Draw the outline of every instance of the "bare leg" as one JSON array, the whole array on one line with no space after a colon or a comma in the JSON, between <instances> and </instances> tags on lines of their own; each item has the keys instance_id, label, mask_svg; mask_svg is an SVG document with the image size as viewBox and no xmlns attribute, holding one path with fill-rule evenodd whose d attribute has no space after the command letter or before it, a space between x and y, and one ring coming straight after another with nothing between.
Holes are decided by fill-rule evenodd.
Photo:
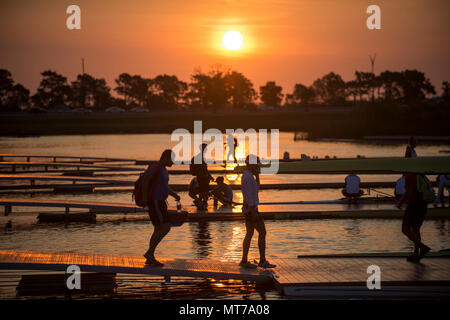
<instances>
[{"instance_id":1,"label":"bare leg","mask_svg":"<svg viewBox=\"0 0 450 320\"><path fill-rule=\"evenodd\" d=\"M227 154L227 158L226 162L229 163L230 162L230 158L233 154L232 153L230 148Z\"/></svg>"},{"instance_id":2,"label":"bare leg","mask_svg":"<svg viewBox=\"0 0 450 320\"><path fill-rule=\"evenodd\" d=\"M414 244L414 255L418 255L419 253L419 249L429 248L424 244L421 241L420 228L418 227L412 227L404 225L402 227L402 231Z\"/></svg>"},{"instance_id":3,"label":"bare leg","mask_svg":"<svg viewBox=\"0 0 450 320\"><path fill-rule=\"evenodd\" d=\"M253 237L255 226L254 222L248 221L246 219L246 234L243 241L243 254L241 262L247 262L248 260L248 254L251 242L252 237Z\"/></svg>"},{"instance_id":4,"label":"bare leg","mask_svg":"<svg viewBox=\"0 0 450 320\"><path fill-rule=\"evenodd\" d=\"M147 252L143 255L148 259L153 260L155 260L154 254L157 246L168 233L169 232L171 227L170 223L164 223L157 226L155 226L153 233L150 239L149 248Z\"/></svg>"},{"instance_id":5,"label":"bare leg","mask_svg":"<svg viewBox=\"0 0 450 320\"><path fill-rule=\"evenodd\" d=\"M205 208L206 209L207 209L207 205L209 196L208 197L208 192L204 192L206 193L201 193L200 196L200 198L203 206L204 204Z\"/></svg>"},{"instance_id":6,"label":"bare leg","mask_svg":"<svg viewBox=\"0 0 450 320\"><path fill-rule=\"evenodd\" d=\"M266 232L265 225L263 220L261 220L256 223L255 227L258 232L259 236L258 237L258 244L260 256L260 262L266 260L265 252L266 246Z\"/></svg>"}]
</instances>

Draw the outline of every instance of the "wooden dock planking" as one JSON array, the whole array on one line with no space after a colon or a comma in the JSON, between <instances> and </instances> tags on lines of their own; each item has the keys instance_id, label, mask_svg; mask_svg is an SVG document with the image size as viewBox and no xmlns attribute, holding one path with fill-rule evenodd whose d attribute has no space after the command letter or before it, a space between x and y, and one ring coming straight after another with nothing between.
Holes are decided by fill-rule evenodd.
<instances>
[{"instance_id":1,"label":"wooden dock planking","mask_svg":"<svg viewBox=\"0 0 450 320\"><path fill-rule=\"evenodd\" d=\"M271 281L272 277L271 273L260 269L252 270L240 268L237 262L226 262L192 259L182 259L160 258L160 261L164 263L164 267L155 267L145 266L145 257L131 256L126 256L106 254L89 254L62 252L58 253L42 253L30 251L0 251L0 269L29 270L46 270L65 271L70 264L78 265L82 272L98 272L155 275L168 276L179 276L205 278L230 279L256 281Z\"/></svg>"},{"instance_id":2,"label":"wooden dock planking","mask_svg":"<svg viewBox=\"0 0 450 320\"><path fill-rule=\"evenodd\" d=\"M426 286L441 287L441 292L447 292L447 296L450 296L450 259L439 257L423 259L420 264L414 264L406 261L405 257L377 257L353 258L333 257L311 258L304 257L297 259L276 259L272 261L278 265L274 270L274 283L287 294L291 294L295 292L306 294L310 294L313 287L317 295L321 289L326 295L345 287L345 290L358 288L363 291L368 291L366 285L368 277L367 268L371 265L377 265L381 269L381 288L396 288L400 287L415 288L422 288Z\"/></svg>"},{"instance_id":3,"label":"wooden dock planking","mask_svg":"<svg viewBox=\"0 0 450 320\"><path fill-rule=\"evenodd\" d=\"M273 269L244 269L239 267L237 262L227 262L193 259L183 259L161 258L164 267L153 267L145 266L144 257L106 254L90 254L63 252L5 251L0 251L0 269L21 270L42 270L65 271L68 266L74 264L79 266L82 272L96 272L155 275L164 276L177 276L201 278L231 279L253 281L274 282L276 286L287 294L324 296L335 295L352 295L360 296L369 294L388 295L407 295L411 292L416 295L433 294L441 296L450 296L450 258L424 258L420 264L409 263L404 258L390 257L356 258L342 258L338 257L326 258L278 259L270 259L278 266ZM367 278L371 275L366 272L369 265L376 265L380 267L381 273L381 290L368 290L366 286Z\"/></svg>"}]
</instances>

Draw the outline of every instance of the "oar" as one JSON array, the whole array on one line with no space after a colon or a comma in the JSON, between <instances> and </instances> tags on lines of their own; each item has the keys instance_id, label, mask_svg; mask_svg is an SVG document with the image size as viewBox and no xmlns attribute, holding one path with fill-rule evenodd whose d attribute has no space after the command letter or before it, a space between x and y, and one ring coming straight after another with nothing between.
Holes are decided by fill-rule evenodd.
<instances>
[{"instance_id":1,"label":"oar","mask_svg":"<svg viewBox=\"0 0 450 320\"><path fill-rule=\"evenodd\" d=\"M394 198L396 197L392 195L378 190L372 188L368 188L369 192L370 195L370 190L372 190L383 195L393 198Z\"/></svg>"}]
</instances>

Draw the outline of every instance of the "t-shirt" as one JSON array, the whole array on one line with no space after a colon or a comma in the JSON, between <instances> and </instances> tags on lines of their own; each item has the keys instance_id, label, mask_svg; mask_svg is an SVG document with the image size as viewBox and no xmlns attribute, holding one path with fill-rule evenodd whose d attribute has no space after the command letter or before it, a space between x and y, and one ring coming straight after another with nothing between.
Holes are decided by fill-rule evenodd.
<instances>
[{"instance_id":1,"label":"t-shirt","mask_svg":"<svg viewBox=\"0 0 450 320\"><path fill-rule=\"evenodd\" d=\"M346 188L346 192L350 194L358 194L360 191L360 178L356 175L350 175L345 178Z\"/></svg>"},{"instance_id":2,"label":"t-shirt","mask_svg":"<svg viewBox=\"0 0 450 320\"><path fill-rule=\"evenodd\" d=\"M241 180L241 184L243 199L244 203L248 204L250 206L257 206L259 203L259 199L258 194L259 188L258 184L255 179L253 174L248 170L246 170L243 174Z\"/></svg>"},{"instance_id":3,"label":"t-shirt","mask_svg":"<svg viewBox=\"0 0 450 320\"><path fill-rule=\"evenodd\" d=\"M405 156L405 158L417 158L417 154L415 150L413 149L408 145L406 149Z\"/></svg>"},{"instance_id":4,"label":"t-shirt","mask_svg":"<svg viewBox=\"0 0 450 320\"><path fill-rule=\"evenodd\" d=\"M163 166L160 172L160 176L155 178L159 180L155 183L155 188L153 194L152 200L165 200L168 198L169 192L169 187L168 183L169 181L169 177L168 172L164 166ZM155 174L158 170L159 164L160 163L156 162L148 166L147 170L145 171Z\"/></svg>"},{"instance_id":5,"label":"t-shirt","mask_svg":"<svg viewBox=\"0 0 450 320\"><path fill-rule=\"evenodd\" d=\"M405 177L403 176L396 181L395 192L396 195L403 195L405 192Z\"/></svg>"},{"instance_id":6,"label":"t-shirt","mask_svg":"<svg viewBox=\"0 0 450 320\"><path fill-rule=\"evenodd\" d=\"M209 177L209 171L208 171L206 162L205 162L203 157L202 156L202 161L200 164L196 164L194 161L196 157L193 157L191 160L191 165L194 172L194 176L198 177L203 178Z\"/></svg>"},{"instance_id":7,"label":"t-shirt","mask_svg":"<svg viewBox=\"0 0 450 320\"><path fill-rule=\"evenodd\" d=\"M233 199L233 194L232 187L230 186L226 186L225 190L224 191L224 199L230 201L234 200Z\"/></svg>"}]
</instances>

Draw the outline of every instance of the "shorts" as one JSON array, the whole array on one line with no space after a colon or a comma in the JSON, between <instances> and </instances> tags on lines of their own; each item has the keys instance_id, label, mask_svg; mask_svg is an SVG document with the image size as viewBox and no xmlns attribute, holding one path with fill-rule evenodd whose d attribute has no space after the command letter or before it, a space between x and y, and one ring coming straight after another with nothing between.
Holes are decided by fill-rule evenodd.
<instances>
[{"instance_id":1,"label":"shorts","mask_svg":"<svg viewBox=\"0 0 450 320\"><path fill-rule=\"evenodd\" d=\"M402 223L403 225L411 227L416 227L420 228L422 226L427 210L427 202L422 200L420 200L410 204L409 203L405 211Z\"/></svg>"},{"instance_id":2,"label":"shorts","mask_svg":"<svg viewBox=\"0 0 450 320\"><path fill-rule=\"evenodd\" d=\"M247 221L251 221L251 222L255 221L253 220L249 210L247 204L244 203L242 209L243 214L244 214L246 222ZM259 214L258 207L256 210L257 217L258 215L258 220L255 222L262 221L263 221L263 217Z\"/></svg>"},{"instance_id":3,"label":"shorts","mask_svg":"<svg viewBox=\"0 0 450 320\"><path fill-rule=\"evenodd\" d=\"M167 205L165 200L152 200L150 204L149 205L149 215L153 225L155 226L159 226L161 224L165 223L169 223L171 222L170 217L167 210Z\"/></svg>"},{"instance_id":4,"label":"shorts","mask_svg":"<svg viewBox=\"0 0 450 320\"><path fill-rule=\"evenodd\" d=\"M210 180L208 176L204 176L206 177L198 177L197 176L198 186L199 193L207 193L209 190L209 184Z\"/></svg>"}]
</instances>

